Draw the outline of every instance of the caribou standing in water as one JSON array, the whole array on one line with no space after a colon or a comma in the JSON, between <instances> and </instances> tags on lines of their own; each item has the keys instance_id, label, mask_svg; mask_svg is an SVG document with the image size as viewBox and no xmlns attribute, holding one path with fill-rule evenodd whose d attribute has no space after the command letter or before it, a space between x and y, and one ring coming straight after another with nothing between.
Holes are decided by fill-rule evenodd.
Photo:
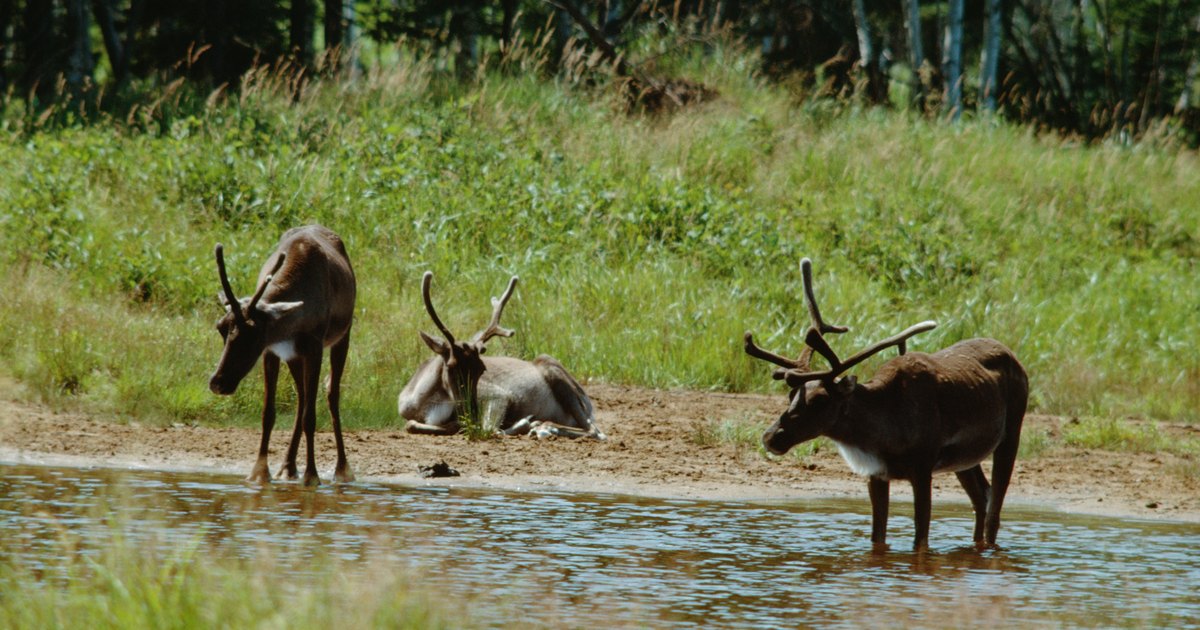
<instances>
[{"instance_id":1,"label":"caribou standing in water","mask_svg":"<svg viewBox=\"0 0 1200 630\"><path fill-rule=\"evenodd\" d=\"M458 341L440 320L429 297L433 273L427 271L422 278L422 293L426 311L444 339L438 339L420 331L420 338L436 355L420 365L398 396L399 414L406 419L406 431L415 434L448 435L461 431L459 419L468 414L476 414L475 421L480 422L481 404L486 404L500 431L509 435L530 433L540 437L549 436L607 438L595 424L592 403L580 385L555 358L543 354L530 361L507 357L484 357L487 342L496 336L511 337L515 331L500 327L500 317L519 279L513 276L502 298L492 298L493 310L490 324L467 341Z\"/></svg>"},{"instance_id":2,"label":"caribou standing in water","mask_svg":"<svg viewBox=\"0 0 1200 630\"><path fill-rule=\"evenodd\" d=\"M824 333L845 333L848 329L823 322L812 289L811 262L806 257L801 263L804 289L812 324L805 337L806 348L796 361L759 348L748 331L743 339L747 354L780 366L773 375L791 386L789 407L762 437L765 448L778 455L798 444L823 435L832 440L851 469L867 477L872 509L872 543L885 545L890 480L909 480L912 484L915 509L915 550L927 549L931 509L931 480L933 473L954 472L970 498L975 514L974 542L978 545L995 545L1001 509L1012 476L1028 394L1027 375L1011 350L993 339L967 339L935 353L905 353L907 338L937 326L932 320L917 324L842 361L825 341ZM853 376L837 377L869 357L891 346L897 346L901 355L882 365L871 380L860 385ZM819 372L809 365L814 351L826 359L830 367ZM979 463L991 454L993 458L991 485Z\"/></svg>"},{"instance_id":3,"label":"caribou standing in water","mask_svg":"<svg viewBox=\"0 0 1200 630\"><path fill-rule=\"evenodd\" d=\"M248 479L260 483L269 483L268 446L275 419L275 393L281 360L287 364L297 391L296 421L280 478L297 479L296 457L301 430L306 438L306 468L303 479L305 487L320 484L314 457L317 391L324 348L330 347L330 373L326 382L328 403L337 447L337 459L334 476L337 483L355 480L346 458L339 414L340 383L348 352L356 294L356 279L341 238L325 227L314 225L288 230L260 271L257 289L251 298L237 298L227 277L221 243L216 245L215 254L227 312L215 326L224 339L224 350L210 381L210 389L218 395L231 395L262 355L265 391L262 418L262 435L258 457Z\"/></svg>"}]
</instances>

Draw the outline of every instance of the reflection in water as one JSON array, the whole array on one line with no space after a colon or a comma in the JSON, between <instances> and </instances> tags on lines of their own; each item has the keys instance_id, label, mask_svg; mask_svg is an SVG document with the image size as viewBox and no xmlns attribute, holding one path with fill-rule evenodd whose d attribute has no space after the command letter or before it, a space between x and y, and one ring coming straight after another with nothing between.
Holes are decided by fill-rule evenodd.
<instances>
[{"instance_id":1,"label":"reflection in water","mask_svg":"<svg viewBox=\"0 0 1200 630\"><path fill-rule=\"evenodd\" d=\"M870 549L870 511L863 501L820 501L777 503L722 503L559 493L520 493L440 488L421 489L364 484L307 490L282 482L260 490L227 476L0 465L0 556L36 568L62 550L61 541L70 536L81 553L97 553L117 528L133 544L201 544L203 548L251 559L265 547L296 566L322 553L359 565L383 557L418 571L434 589L479 596L499 604L525 601L540 591L554 593L554 618L586 626L639 625L690 627L772 627L808 624L978 625L981 613L1012 622L1049 622L1056 625L1189 625L1200 619L1200 532L1195 525L1134 522L1007 509L1000 550L980 550L968 545L974 522L966 505L937 505L930 553ZM497 622L510 621L513 610L537 620L540 607L497 605ZM894 517L890 538L904 542L911 534L911 520Z\"/></svg>"}]
</instances>

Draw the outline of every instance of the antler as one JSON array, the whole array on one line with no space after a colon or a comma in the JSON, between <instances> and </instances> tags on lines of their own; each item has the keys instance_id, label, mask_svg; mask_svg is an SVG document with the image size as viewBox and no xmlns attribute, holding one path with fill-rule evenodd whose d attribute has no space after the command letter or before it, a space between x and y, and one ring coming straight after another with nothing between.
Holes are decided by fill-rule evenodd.
<instances>
[{"instance_id":1,"label":"antler","mask_svg":"<svg viewBox=\"0 0 1200 630\"><path fill-rule=\"evenodd\" d=\"M906 350L906 343L907 339L917 334L933 329L937 325L935 321L929 320L912 326L900 333L877 343L857 353L845 361L831 362L831 369L817 372L796 370L788 370L781 376L787 379L789 384L795 386L806 381L817 380L828 380L834 378L879 352L891 346L900 346L902 355ZM807 341L812 339L811 329Z\"/></svg>"},{"instance_id":2,"label":"antler","mask_svg":"<svg viewBox=\"0 0 1200 630\"><path fill-rule=\"evenodd\" d=\"M812 286L811 260L807 257L801 260L801 267L804 290L812 325L806 334L806 346L798 359L793 360L765 350L756 345L753 341L751 333L747 332L744 337L744 351L751 356L773 363L789 370L809 371L812 353L815 350L827 359L832 366L839 363L836 355L824 339L822 333L844 333L848 331L848 327L827 324L822 317L817 304ZM782 378L783 372L777 372L775 378Z\"/></svg>"},{"instance_id":3,"label":"antler","mask_svg":"<svg viewBox=\"0 0 1200 630\"><path fill-rule=\"evenodd\" d=\"M513 330L500 327L499 323L503 310L511 296L518 281L518 276L513 275L503 295L498 299L494 297L492 299L493 313L488 327L476 334L472 341L478 343L484 343L496 336L510 337L514 334Z\"/></svg>"},{"instance_id":4,"label":"antler","mask_svg":"<svg viewBox=\"0 0 1200 630\"><path fill-rule=\"evenodd\" d=\"M282 266L286 257L286 252L279 252L279 255L271 271L258 288L249 303L246 310L248 312L252 312L268 286L272 281L274 276Z\"/></svg>"},{"instance_id":5,"label":"antler","mask_svg":"<svg viewBox=\"0 0 1200 630\"><path fill-rule=\"evenodd\" d=\"M423 276L422 283L422 293L425 306L427 311L436 327L440 330L445 339L452 345L455 341L454 337L441 321L436 312L432 304L430 297L430 288L433 275L431 271L426 271Z\"/></svg>"},{"instance_id":6,"label":"antler","mask_svg":"<svg viewBox=\"0 0 1200 630\"><path fill-rule=\"evenodd\" d=\"M235 324L239 327L244 327L245 323L245 319L240 307L240 303L233 291L227 276L225 264L223 257L223 245L218 243L215 248L215 254L219 275L223 290L230 309L234 316Z\"/></svg>"},{"instance_id":7,"label":"antler","mask_svg":"<svg viewBox=\"0 0 1200 630\"><path fill-rule=\"evenodd\" d=\"M908 338L936 327L936 321L926 321L915 325L898 334L877 343L857 353L843 363L824 338L824 333L846 333L850 328L826 323L821 316L812 285L812 264L810 258L804 258L801 262L804 291L812 324L805 336L806 347L798 360L792 360L762 349L754 344L751 334L747 332L744 338L744 346L747 354L781 366L774 374L775 379L786 378L790 386L796 386L810 380L831 380L877 353L891 346L899 346L901 355L906 352L906 342ZM824 357L830 364L830 368L823 371L811 371L810 362L814 351Z\"/></svg>"}]
</instances>

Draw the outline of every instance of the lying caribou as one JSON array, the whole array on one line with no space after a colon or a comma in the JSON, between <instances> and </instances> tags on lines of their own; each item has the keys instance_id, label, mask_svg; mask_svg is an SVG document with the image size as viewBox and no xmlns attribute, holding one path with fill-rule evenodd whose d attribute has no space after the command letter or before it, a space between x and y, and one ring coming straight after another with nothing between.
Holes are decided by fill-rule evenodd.
<instances>
[{"instance_id":1,"label":"lying caribou","mask_svg":"<svg viewBox=\"0 0 1200 630\"><path fill-rule=\"evenodd\" d=\"M767 450L780 456L797 444L822 436L830 437L851 469L867 477L872 509L872 543L885 545L890 479L910 480L913 488L915 511L915 550L927 549L931 509L931 480L933 473L954 471L970 498L975 512L974 542L994 546L999 527L1000 513L1013 470L1028 396L1028 379L1022 366L1010 350L993 339L967 339L935 353L905 353L907 339L937 326L932 320L917 324L842 361L823 338L825 333L845 333L848 329L823 322L812 289L811 260L801 261L804 289L812 324L805 337L806 347L798 359L792 360L757 347L749 331L744 335L745 353L780 366L773 375L791 386L789 407L762 437ZM901 355L885 363L870 381L860 385L853 376L837 377L874 354L896 345ZM828 370L818 371L809 366L814 350L829 362ZM988 481L979 462L992 455L992 485Z\"/></svg>"},{"instance_id":2,"label":"lying caribou","mask_svg":"<svg viewBox=\"0 0 1200 630\"><path fill-rule=\"evenodd\" d=\"M489 416L498 420L498 430L509 435L531 433L538 436L590 437L603 440L607 436L595 425L592 403L580 385L555 358L545 355L538 356L532 362L510 357L484 357L487 342L495 337L511 337L515 332L499 326L501 315L519 279L514 275L501 298L492 298L493 311L490 324L467 341L458 341L440 320L429 297L433 273L427 271L422 278L422 294L427 313L444 338L439 340L419 330L420 338L436 355L420 365L398 396L399 414L407 420L405 431L416 434L450 435L461 431L460 418L470 413L478 423L483 404L490 409Z\"/></svg>"},{"instance_id":3,"label":"lying caribou","mask_svg":"<svg viewBox=\"0 0 1200 630\"><path fill-rule=\"evenodd\" d=\"M262 415L262 434L258 458L247 480L267 484L271 478L267 462L269 441L275 420L275 390L281 360L287 364L297 391L296 421L284 464L279 473L281 478L297 479L296 459L300 434L303 429L307 447L304 486L319 485L314 456L317 394L323 350L330 347L330 372L326 385L337 450L335 480L342 483L355 480L346 458L339 414L340 382L347 356L356 295L355 276L341 238L325 227L313 225L288 230L281 238L276 249L260 271L257 289L252 297L237 299L226 274L222 244L216 244L215 253L227 313L215 325L224 340L224 350L210 381L210 390L219 395L231 395L262 355L265 391Z\"/></svg>"}]
</instances>

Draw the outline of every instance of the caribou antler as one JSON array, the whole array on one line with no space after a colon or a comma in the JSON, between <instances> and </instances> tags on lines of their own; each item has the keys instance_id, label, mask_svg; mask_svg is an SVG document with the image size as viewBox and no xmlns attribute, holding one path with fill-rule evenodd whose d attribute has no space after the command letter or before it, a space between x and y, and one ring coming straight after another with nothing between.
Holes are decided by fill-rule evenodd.
<instances>
[{"instance_id":1,"label":"caribou antler","mask_svg":"<svg viewBox=\"0 0 1200 630\"><path fill-rule=\"evenodd\" d=\"M822 317L817 304L812 286L811 260L807 257L801 260L801 267L804 291L812 324L805 337L806 346L798 359L793 360L765 350L756 345L753 341L751 333L747 332L744 337L744 351L751 356L770 362L786 369L807 372L810 368L811 358L815 349L833 365L841 363L836 355L824 339L822 333L844 333L848 331L848 327L827 324ZM776 371L774 377L778 379L784 377L785 371Z\"/></svg>"},{"instance_id":2,"label":"caribou antler","mask_svg":"<svg viewBox=\"0 0 1200 630\"><path fill-rule=\"evenodd\" d=\"M282 266L286 257L286 253L280 252L278 257L271 271L257 289L256 292L250 301L246 309L247 314L252 312L268 286L272 281L274 276Z\"/></svg>"},{"instance_id":3,"label":"caribou antler","mask_svg":"<svg viewBox=\"0 0 1200 630\"><path fill-rule=\"evenodd\" d=\"M901 355L906 352L906 342L908 338L936 327L935 321L926 321L915 325L898 334L875 344L857 353L845 361L840 360L824 337L824 333L846 333L850 328L826 323L821 316L813 289L811 260L807 257L801 260L801 267L804 291L812 324L805 335L805 347L799 359L793 360L760 348L753 341L751 333L744 333L744 351L751 356L768 361L783 368L775 371L774 379L786 379L791 386L795 387L805 382L815 380L831 380L877 353L891 346L899 346ZM812 371L810 365L814 351L824 357L830 365L829 369L822 371Z\"/></svg>"},{"instance_id":4,"label":"caribou antler","mask_svg":"<svg viewBox=\"0 0 1200 630\"><path fill-rule=\"evenodd\" d=\"M513 330L500 327L499 324L502 313L508 301L511 297L519 277L514 275L511 279L505 291L500 298L492 298L493 313L489 324L486 328L475 335L472 341L476 343L485 343L495 336L510 337L514 334Z\"/></svg>"},{"instance_id":5,"label":"caribou antler","mask_svg":"<svg viewBox=\"0 0 1200 630\"><path fill-rule=\"evenodd\" d=\"M792 387L796 387L805 382L815 380L830 380L847 371L877 353L891 346L900 346L902 355L906 349L906 342L908 338L936 327L936 322L929 320L912 326L900 333L877 343L855 354L844 362L838 361L832 364L829 370L819 371L788 370L782 375ZM813 337L811 333L806 341L811 341ZM782 377L777 374L776 378Z\"/></svg>"},{"instance_id":6,"label":"caribou antler","mask_svg":"<svg viewBox=\"0 0 1200 630\"><path fill-rule=\"evenodd\" d=\"M432 304L430 296L430 288L433 275L431 271L426 271L423 276L422 283L422 293L425 306L427 311L436 327L438 328L446 340L452 345L455 341L454 337L444 325L438 316Z\"/></svg>"},{"instance_id":7,"label":"caribou antler","mask_svg":"<svg viewBox=\"0 0 1200 630\"><path fill-rule=\"evenodd\" d=\"M226 268L223 256L223 245L218 243L215 248L215 255L220 279L225 296L229 307L234 316L235 324L240 328L245 327L245 319L240 307L240 303L232 289L226 273Z\"/></svg>"}]
</instances>

